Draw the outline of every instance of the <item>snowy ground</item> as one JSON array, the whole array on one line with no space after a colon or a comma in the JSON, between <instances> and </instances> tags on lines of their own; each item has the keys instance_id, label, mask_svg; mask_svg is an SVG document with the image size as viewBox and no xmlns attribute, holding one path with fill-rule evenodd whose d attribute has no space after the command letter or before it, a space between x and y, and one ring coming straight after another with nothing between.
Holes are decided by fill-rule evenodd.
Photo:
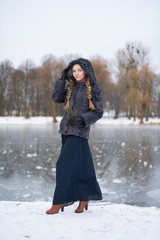
<instances>
[{"instance_id":1,"label":"snowy ground","mask_svg":"<svg viewBox=\"0 0 160 240\"><path fill-rule=\"evenodd\" d=\"M51 203L43 202L0 202L0 218L1 222L0 227L0 240L21 240L25 239L40 240L58 240L62 239L67 240L110 240L159 240L160 232L160 209L155 207L145 208L119 204L104 203L100 202L96 203L90 203L88 211L80 214L73 213L78 204L76 203L71 206L65 208L64 212L60 212L54 215L48 215L44 213L50 207Z\"/></svg>"},{"instance_id":2,"label":"snowy ground","mask_svg":"<svg viewBox=\"0 0 160 240\"><path fill-rule=\"evenodd\" d=\"M22 124L29 125L34 124L38 125L45 124L52 124L53 120L53 118L51 117L31 117L27 119L23 117L0 117L0 125L5 124ZM135 122L133 119L133 118L129 120L129 119L125 117L121 117L117 119L113 119L112 117L107 117L104 113L104 117L97 122L99 124L116 125L138 125L140 122L139 118L138 120L137 118ZM160 124L160 118L150 118L149 121L145 121L145 118L144 120L144 124ZM57 117L57 121L59 122L60 121L62 117Z\"/></svg>"}]
</instances>

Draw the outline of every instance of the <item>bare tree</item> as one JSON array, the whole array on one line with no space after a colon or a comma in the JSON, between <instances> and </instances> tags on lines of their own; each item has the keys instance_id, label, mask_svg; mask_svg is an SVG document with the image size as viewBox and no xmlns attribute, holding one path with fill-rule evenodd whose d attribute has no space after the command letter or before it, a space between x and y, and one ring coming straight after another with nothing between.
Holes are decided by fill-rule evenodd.
<instances>
[{"instance_id":1,"label":"bare tree","mask_svg":"<svg viewBox=\"0 0 160 240\"><path fill-rule=\"evenodd\" d=\"M138 81L138 72L142 67L143 65L148 63L149 59L148 57L149 49L143 47L141 43L138 43L133 42L129 43L126 43L126 44L125 48L118 51L116 55L116 77L118 81L117 86L118 84L117 108L116 115L117 118L120 110L124 112L125 111L127 116L130 118L132 116L136 117L136 112L137 104L135 96L137 95Z\"/></svg>"},{"instance_id":2,"label":"bare tree","mask_svg":"<svg viewBox=\"0 0 160 240\"><path fill-rule=\"evenodd\" d=\"M10 89L10 93L8 97L9 101L10 104L12 104L12 109L11 106L9 107L11 112L12 115L13 111L15 111L16 116L19 116L21 113L22 115L23 108L22 110L23 93L22 95L23 89L23 83L25 76L23 71L19 69L15 69L12 74L11 76Z\"/></svg>"},{"instance_id":3,"label":"bare tree","mask_svg":"<svg viewBox=\"0 0 160 240\"><path fill-rule=\"evenodd\" d=\"M56 79L60 77L62 72L62 71L66 65L64 59L60 58L61 59L56 59L56 58L50 55L49 54L48 59L46 56L45 60L42 65L41 70L41 75L43 86L43 90L45 115L52 115L53 117L53 122L56 122L57 108L56 104L53 101L52 103L51 94L53 90Z\"/></svg>"},{"instance_id":4,"label":"bare tree","mask_svg":"<svg viewBox=\"0 0 160 240\"><path fill-rule=\"evenodd\" d=\"M7 90L9 84L10 78L11 73L13 69L12 67L12 63L8 60L5 61L0 63L0 115L3 116L5 115L6 101L8 92L8 88Z\"/></svg>"},{"instance_id":5,"label":"bare tree","mask_svg":"<svg viewBox=\"0 0 160 240\"><path fill-rule=\"evenodd\" d=\"M153 114L153 116L157 116L160 117L160 75L156 75L156 77L154 83L154 91L155 95L154 93L155 108L156 109L152 110Z\"/></svg>"},{"instance_id":6,"label":"bare tree","mask_svg":"<svg viewBox=\"0 0 160 240\"><path fill-rule=\"evenodd\" d=\"M33 62L31 60L27 60L18 68L24 72L24 76L22 88L22 99L23 111L22 111L25 117L28 118L31 112L31 105L33 93L32 82L34 77L33 74L33 70L35 66Z\"/></svg>"},{"instance_id":7,"label":"bare tree","mask_svg":"<svg viewBox=\"0 0 160 240\"><path fill-rule=\"evenodd\" d=\"M146 119L147 121L150 114L150 106L154 104L153 99L154 92L153 91L154 81L156 78L156 76L149 67L148 65L143 65L139 72L139 84L138 88L139 94L138 98L140 105L141 120L140 122L142 125L144 116L146 113Z\"/></svg>"},{"instance_id":8,"label":"bare tree","mask_svg":"<svg viewBox=\"0 0 160 240\"><path fill-rule=\"evenodd\" d=\"M100 85L102 90L103 95L103 99L104 107L107 108L107 103L111 103L109 104L111 105L113 89L114 88L113 85L114 85L112 81L111 74L111 73L108 68L108 61L100 56L97 56L93 57L89 60L92 62L95 73L95 78L96 76L97 81Z\"/></svg>"}]
</instances>

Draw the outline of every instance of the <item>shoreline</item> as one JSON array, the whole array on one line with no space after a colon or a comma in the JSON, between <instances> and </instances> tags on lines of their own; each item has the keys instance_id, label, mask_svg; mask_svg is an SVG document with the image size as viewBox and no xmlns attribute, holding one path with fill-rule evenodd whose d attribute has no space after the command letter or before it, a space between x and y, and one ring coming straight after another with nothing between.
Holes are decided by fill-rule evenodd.
<instances>
[{"instance_id":1,"label":"shoreline","mask_svg":"<svg viewBox=\"0 0 160 240\"><path fill-rule=\"evenodd\" d=\"M22 116L19 117L11 116L0 117L0 125L50 125L55 124L57 123L53 123L53 117L45 117L41 116L35 117L26 118ZM144 118L144 123L142 124L140 124L140 119L136 119L136 121L133 120L133 118L131 119L126 118L128 117L120 117L117 119L116 119L109 117L104 116L99 120L95 123L97 124L104 125L129 125L134 126L132 125L147 126L159 126L160 124L160 118L149 118L149 119L147 122ZM56 118L58 123L60 122L62 118L61 116L57 116Z\"/></svg>"}]
</instances>

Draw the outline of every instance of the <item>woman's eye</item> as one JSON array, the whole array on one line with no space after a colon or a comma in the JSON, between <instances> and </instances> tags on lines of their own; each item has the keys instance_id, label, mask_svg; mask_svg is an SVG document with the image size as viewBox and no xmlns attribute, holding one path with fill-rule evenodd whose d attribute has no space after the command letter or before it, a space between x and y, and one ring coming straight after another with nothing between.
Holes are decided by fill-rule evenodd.
<instances>
[{"instance_id":1,"label":"woman's eye","mask_svg":"<svg viewBox=\"0 0 160 240\"><path fill-rule=\"evenodd\" d=\"M77 71L75 70L73 70L72 73L75 73ZM83 70L81 69L77 70L78 71L81 72Z\"/></svg>"}]
</instances>

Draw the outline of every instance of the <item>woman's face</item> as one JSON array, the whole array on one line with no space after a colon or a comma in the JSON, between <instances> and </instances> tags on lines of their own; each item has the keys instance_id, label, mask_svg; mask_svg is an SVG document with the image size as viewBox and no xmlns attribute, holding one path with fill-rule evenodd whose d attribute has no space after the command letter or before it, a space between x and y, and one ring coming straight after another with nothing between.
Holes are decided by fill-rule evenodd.
<instances>
[{"instance_id":1,"label":"woman's face","mask_svg":"<svg viewBox=\"0 0 160 240\"><path fill-rule=\"evenodd\" d=\"M75 64L72 69L72 71L73 77L77 80L75 81L80 81L81 80L85 77L85 73L79 64Z\"/></svg>"}]
</instances>

